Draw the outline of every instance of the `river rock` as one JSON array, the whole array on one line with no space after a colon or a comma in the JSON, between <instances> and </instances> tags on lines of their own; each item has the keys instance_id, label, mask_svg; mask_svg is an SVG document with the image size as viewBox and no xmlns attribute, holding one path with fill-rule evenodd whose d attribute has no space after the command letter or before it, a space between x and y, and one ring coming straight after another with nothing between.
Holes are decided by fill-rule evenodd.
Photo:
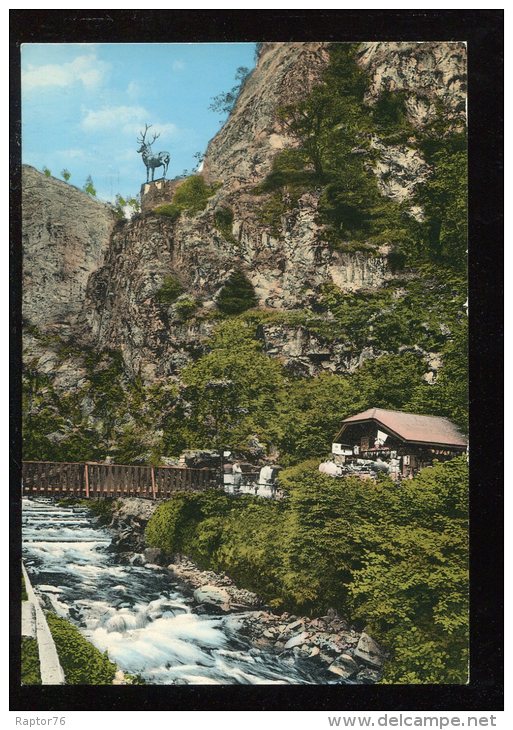
<instances>
[{"instance_id":1,"label":"river rock","mask_svg":"<svg viewBox=\"0 0 513 730\"><path fill-rule=\"evenodd\" d=\"M329 671L345 679L352 677L358 673L359 667L356 661L348 654L342 654L330 664Z\"/></svg>"},{"instance_id":2,"label":"river rock","mask_svg":"<svg viewBox=\"0 0 513 730\"><path fill-rule=\"evenodd\" d=\"M302 632L302 633L293 637L286 642L284 648L288 649L302 645L310 636L308 632Z\"/></svg>"},{"instance_id":3,"label":"river rock","mask_svg":"<svg viewBox=\"0 0 513 730\"><path fill-rule=\"evenodd\" d=\"M383 652L377 643L367 634L364 631L361 635L356 648L354 652L354 656L371 665L371 666L380 668L382 666L384 659Z\"/></svg>"},{"instance_id":4,"label":"river rock","mask_svg":"<svg viewBox=\"0 0 513 730\"><path fill-rule=\"evenodd\" d=\"M194 591L194 597L197 602L202 604L225 605L230 605L230 596L226 589L213 585L207 585L202 586Z\"/></svg>"},{"instance_id":5,"label":"river rock","mask_svg":"<svg viewBox=\"0 0 513 730\"><path fill-rule=\"evenodd\" d=\"M160 548L149 547L144 549L144 558L145 562L154 564L158 564L161 562L163 554Z\"/></svg>"}]
</instances>

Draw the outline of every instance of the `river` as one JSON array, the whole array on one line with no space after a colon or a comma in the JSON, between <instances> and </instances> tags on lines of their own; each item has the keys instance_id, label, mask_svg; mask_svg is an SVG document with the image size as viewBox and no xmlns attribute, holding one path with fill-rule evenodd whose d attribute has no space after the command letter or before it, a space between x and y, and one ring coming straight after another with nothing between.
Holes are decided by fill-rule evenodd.
<instances>
[{"instance_id":1,"label":"river","mask_svg":"<svg viewBox=\"0 0 513 730\"><path fill-rule=\"evenodd\" d=\"M111 536L107 528L98 527L85 508L60 507L53 503L23 500L23 559L34 587L60 616L68 619L102 652L107 650L110 658L125 672L142 676L148 684L327 684L340 683L331 673L311 660L298 658L286 653L281 656L252 646L248 639L240 634L241 620L238 614L206 616L195 613L195 603L187 588L173 580L165 569L155 566L141 566L117 563L115 554L109 551Z\"/></svg>"}]
</instances>

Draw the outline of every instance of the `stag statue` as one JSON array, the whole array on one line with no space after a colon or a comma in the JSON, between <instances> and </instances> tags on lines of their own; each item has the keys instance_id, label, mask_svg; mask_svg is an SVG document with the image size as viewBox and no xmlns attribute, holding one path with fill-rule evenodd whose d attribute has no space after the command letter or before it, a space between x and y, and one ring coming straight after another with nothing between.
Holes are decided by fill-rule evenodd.
<instances>
[{"instance_id":1,"label":"stag statue","mask_svg":"<svg viewBox=\"0 0 513 730\"><path fill-rule=\"evenodd\" d=\"M152 151L151 146L160 135L160 134L153 134L153 139L149 142L146 141L146 135L151 125L146 124L144 132L141 132L141 137L137 137L137 142L141 145L137 152L142 154L142 159L146 167L147 173L147 182L149 182L149 172L151 168L151 180L154 181L154 174L155 168L164 167L163 177L165 178L170 160L170 155L168 152L164 151L154 154Z\"/></svg>"}]
</instances>

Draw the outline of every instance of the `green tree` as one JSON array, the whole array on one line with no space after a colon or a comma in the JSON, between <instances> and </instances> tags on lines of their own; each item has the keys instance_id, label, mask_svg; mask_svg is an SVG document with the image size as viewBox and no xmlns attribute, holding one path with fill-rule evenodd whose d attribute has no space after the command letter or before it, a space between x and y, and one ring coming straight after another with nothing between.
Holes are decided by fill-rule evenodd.
<instances>
[{"instance_id":1,"label":"green tree","mask_svg":"<svg viewBox=\"0 0 513 730\"><path fill-rule=\"evenodd\" d=\"M236 269L230 276L217 298L217 305L220 310L227 314L239 314L257 305L258 301L251 283L242 270Z\"/></svg>"},{"instance_id":2,"label":"green tree","mask_svg":"<svg viewBox=\"0 0 513 730\"><path fill-rule=\"evenodd\" d=\"M468 223L468 193L467 158L466 137L463 133L453 134L446 132L437 145L425 143L424 149L431 167L431 173L425 183L417 188L416 199L423 209L426 220L424 225L427 250L431 260L444 262L461 269L466 269L468 237L467 233Z\"/></svg>"},{"instance_id":3,"label":"green tree","mask_svg":"<svg viewBox=\"0 0 513 730\"><path fill-rule=\"evenodd\" d=\"M237 67L237 70L235 76L236 83L229 92L223 92L212 98L211 104L209 105L209 109L215 112L219 112L226 116L231 113L248 77L250 74L250 70L246 67Z\"/></svg>"},{"instance_id":4,"label":"green tree","mask_svg":"<svg viewBox=\"0 0 513 730\"><path fill-rule=\"evenodd\" d=\"M261 345L254 339L250 327L239 320L230 320L220 326L210 344L211 351L182 370L181 377L186 386L185 397L189 404L190 410L187 426L190 446L208 447L213 444L244 448L245 440L254 432L268 442L273 438L273 418L277 411L277 393L282 388L283 377L280 365L261 352Z\"/></svg>"},{"instance_id":5,"label":"green tree","mask_svg":"<svg viewBox=\"0 0 513 730\"><path fill-rule=\"evenodd\" d=\"M96 197L97 192L94 186L94 184L91 175L89 175L86 180L83 187L84 192L85 192L93 197Z\"/></svg>"},{"instance_id":6,"label":"green tree","mask_svg":"<svg viewBox=\"0 0 513 730\"><path fill-rule=\"evenodd\" d=\"M66 182L68 182L71 176L71 174L69 170L65 168L61 171L61 175Z\"/></svg>"},{"instance_id":7,"label":"green tree","mask_svg":"<svg viewBox=\"0 0 513 730\"><path fill-rule=\"evenodd\" d=\"M52 174L49 168L45 166L43 166L42 170L43 172L46 177L51 177Z\"/></svg>"},{"instance_id":8,"label":"green tree","mask_svg":"<svg viewBox=\"0 0 513 730\"><path fill-rule=\"evenodd\" d=\"M359 540L364 542L363 567L355 571L349 588L353 615L369 622L371 632L393 651L386 668L385 681L415 683L466 683L468 675L468 468L465 456L425 469L397 493L394 507L386 500L374 523L358 525Z\"/></svg>"}]
</instances>

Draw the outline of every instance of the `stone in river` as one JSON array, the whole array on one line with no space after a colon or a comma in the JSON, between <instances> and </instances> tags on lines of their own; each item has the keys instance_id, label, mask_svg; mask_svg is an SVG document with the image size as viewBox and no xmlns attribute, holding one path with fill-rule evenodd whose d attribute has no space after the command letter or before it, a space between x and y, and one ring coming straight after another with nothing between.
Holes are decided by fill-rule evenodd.
<instances>
[{"instance_id":1,"label":"stone in river","mask_svg":"<svg viewBox=\"0 0 513 730\"><path fill-rule=\"evenodd\" d=\"M350 656L346 654L343 654L334 661L330 665L328 670L346 679L351 677L358 673L359 667L355 660Z\"/></svg>"},{"instance_id":2,"label":"stone in river","mask_svg":"<svg viewBox=\"0 0 513 730\"><path fill-rule=\"evenodd\" d=\"M294 647L299 646L305 642L309 637L309 632L302 632L302 633L293 637L287 641L284 648L289 649Z\"/></svg>"},{"instance_id":3,"label":"stone in river","mask_svg":"<svg viewBox=\"0 0 513 730\"><path fill-rule=\"evenodd\" d=\"M199 603L206 603L218 605L230 603L230 595L225 589L217 586L207 584L202 586L194 591L194 598Z\"/></svg>"}]
</instances>

